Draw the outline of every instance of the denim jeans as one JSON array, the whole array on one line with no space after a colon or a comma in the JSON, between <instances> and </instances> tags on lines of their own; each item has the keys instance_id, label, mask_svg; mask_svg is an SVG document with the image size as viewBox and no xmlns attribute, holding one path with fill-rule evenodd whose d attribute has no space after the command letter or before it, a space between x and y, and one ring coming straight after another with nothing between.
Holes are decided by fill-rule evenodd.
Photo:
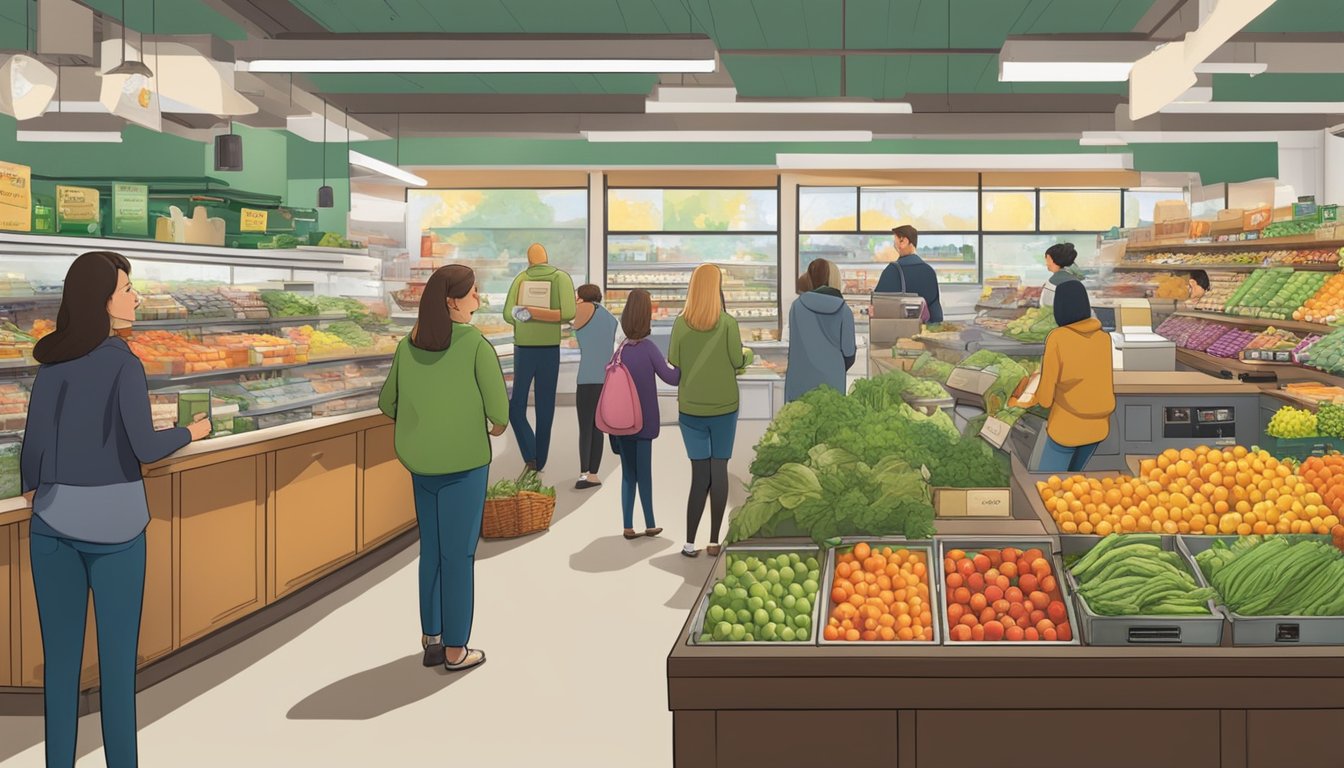
<instances>
[{"instance_id":1,"label":"denim jeans","mask_svg":"<svg viewBox=\"0 0 1344 768\"><path fill-rule=\"evenodd\" d=\"M465 647L469 639L474 611L474 556L480 535L489 471L487 465L475 469L444 475L413 475L413 487L420 540L419 591L422 632L429 636L442 635L444 646Z\"/></svg>"},{"instance_id":2,"label":"denim jeans","mask_svg":"<svg viewBox=\"0 0 1344 768\"><path fill-rule=\"evenodd\" d=\"M1087 463L1101 442L1097 442L1075 447L1064 446L1051 439L1047 433L1038 471L1043 472L1080 472L1084 470Z\"/></svg>"},{"instance_id":3,"label":"denim jeans","mask_svg":"<svg viewBox=\"0 0 1344 768\"><path fill-rule=\"evenodd\" d=\"M533 347L517 346L514 353L514 376L509 419L524 462L535 462L538 472L546 467L554 417L560 364L560 347ZM527 419L529 393L535 383L534 405L536 424L535 434Z\"/></svg>"},{"instance_id":4,"label":"denim jeans","mask_svg":"<svg viewBox=\"0 0 1344 768\"><path fill-rule=\"evenodd\" d=\"M633 516L636 491L640 497L646 529L656 527L653 509L652 480L652 440L629 437L616 437L614 441L622 461L622 508L624 529L633 529Z\"/></svg>"},{"instance_id":5,"label":"denim jeans","mask_svg":"<svg viewBox=\"0 0 1344 768\"><path fill-rule=\"evenodd\" d=\"M128 542L119 544L96 544L35 534L30 539L34 592L36 597L45 662L43 679L46 738L46 765L50 768L73 768L75 761L79 690L89 591L93 592L98 656L102 730L107 768L135 768L138 762L135 696L135 676L146 564L145 534Z\"/></svg>"}]
</instances>

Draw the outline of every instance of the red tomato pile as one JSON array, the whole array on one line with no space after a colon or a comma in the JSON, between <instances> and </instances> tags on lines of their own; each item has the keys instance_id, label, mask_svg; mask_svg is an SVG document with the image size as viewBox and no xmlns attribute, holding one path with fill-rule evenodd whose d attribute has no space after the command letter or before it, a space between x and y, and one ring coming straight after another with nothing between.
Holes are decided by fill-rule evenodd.
<instances>
[{"instance_id":1,"label":"red tomato pile","mask_svg":"<svg viewBox=\"0 0 1344 768\"><path fill-rule=\"evenodd\" d=\"M1039 549L1021 550L1009 547L1001 550L987 549L969 553L958 549L949 550L944 561L947 610L951 641L1071 641L1073 634L1060 589L1049 558Z\"/></svg>"}]
</instances>

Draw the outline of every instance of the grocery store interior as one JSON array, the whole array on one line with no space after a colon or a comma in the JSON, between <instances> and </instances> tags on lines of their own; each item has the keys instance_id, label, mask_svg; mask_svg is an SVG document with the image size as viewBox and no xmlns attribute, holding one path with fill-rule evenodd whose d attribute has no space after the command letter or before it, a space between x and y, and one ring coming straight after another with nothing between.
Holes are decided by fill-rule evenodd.
<instances>
[{"instance_id":1,"label":"grocery store interior","mask_svg":"<svg viewBox=\"0 0 1344 768\"><path fill-rule=\"evenodd\" d=\"M842 754L892 766L1303 768L1338 765L1344 704L1344 4L1337 0L585 0L0 0L0 766L222 766L815 766ZM146 382L134 413L182 440L151 457L136 439L60 420L74 373L110 344ZM124 255L138 303L131 323L108 306L110 326L77 356L53 357L81 321L75 278L95 250ZM70 507L81 483L83 442L144 481L139 533L97 539L124 501ZM104 418L133 432L123 374ZM481 303L445 346L419 341L461 321L473 294ZM479 405L491 438L461 423Z\"/></svg>"}]
</instances>

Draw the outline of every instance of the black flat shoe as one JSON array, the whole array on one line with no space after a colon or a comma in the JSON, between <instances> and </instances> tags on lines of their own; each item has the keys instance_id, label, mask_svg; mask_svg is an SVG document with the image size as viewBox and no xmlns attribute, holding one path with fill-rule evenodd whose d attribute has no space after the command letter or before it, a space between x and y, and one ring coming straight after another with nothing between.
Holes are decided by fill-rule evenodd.
<instances>
[{"instance_id":1,"label":"black flat shoe","mask_svg":"<svg viewBox=\"0 0 1344 768\"><path fill-rule=\"evenodd\" d=\"M423 666L430 668L444 664L446 660L446 654L444 645L440 643L426 646L424 650Z\"/></svg>"},{"instance_id":2,"label":"black flat shoe","mask_svg":"<svg viewBox=\"0 0 1344 768\"><path fill-rule=\"evenodd\" d=\"M597 483L586 480L578 480L574 486L576 490L585 490L600 486L602 483Z\"/></svg>"}]
</instances>

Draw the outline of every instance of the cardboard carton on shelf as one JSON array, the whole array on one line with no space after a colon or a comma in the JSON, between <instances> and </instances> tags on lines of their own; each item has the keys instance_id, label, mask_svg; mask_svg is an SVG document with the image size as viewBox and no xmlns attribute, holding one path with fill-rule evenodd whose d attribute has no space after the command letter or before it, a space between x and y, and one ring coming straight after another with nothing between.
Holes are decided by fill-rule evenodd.
<instances>
[{"instance_id":1,"label":"cardboard carton on shelf","mask_svg":"<svg viewBox=\"0 0 1344 768\"><path fill-rule=\"evenodd\" d=\"M1006 518L1011 517L1011 491L1007 488L933 488L936 517L964 518L971 517Z\"/></svg>"},{"instance_id":2,"label":"cardboard carton on shelf","mask_svg":"<svg viewBox=\"0 0 1344 768\"><path fill-rule=\"evenodd\" d=\"M194 210L192 218L187 219L181 209L173 205L170 209L170 218L159 218L156 223L155 239L160 241L202 245L222 246L225 244L226 230L225 221L221 218L210 218L204 206L197 206Z\"/></svg>"}]
</instances>

